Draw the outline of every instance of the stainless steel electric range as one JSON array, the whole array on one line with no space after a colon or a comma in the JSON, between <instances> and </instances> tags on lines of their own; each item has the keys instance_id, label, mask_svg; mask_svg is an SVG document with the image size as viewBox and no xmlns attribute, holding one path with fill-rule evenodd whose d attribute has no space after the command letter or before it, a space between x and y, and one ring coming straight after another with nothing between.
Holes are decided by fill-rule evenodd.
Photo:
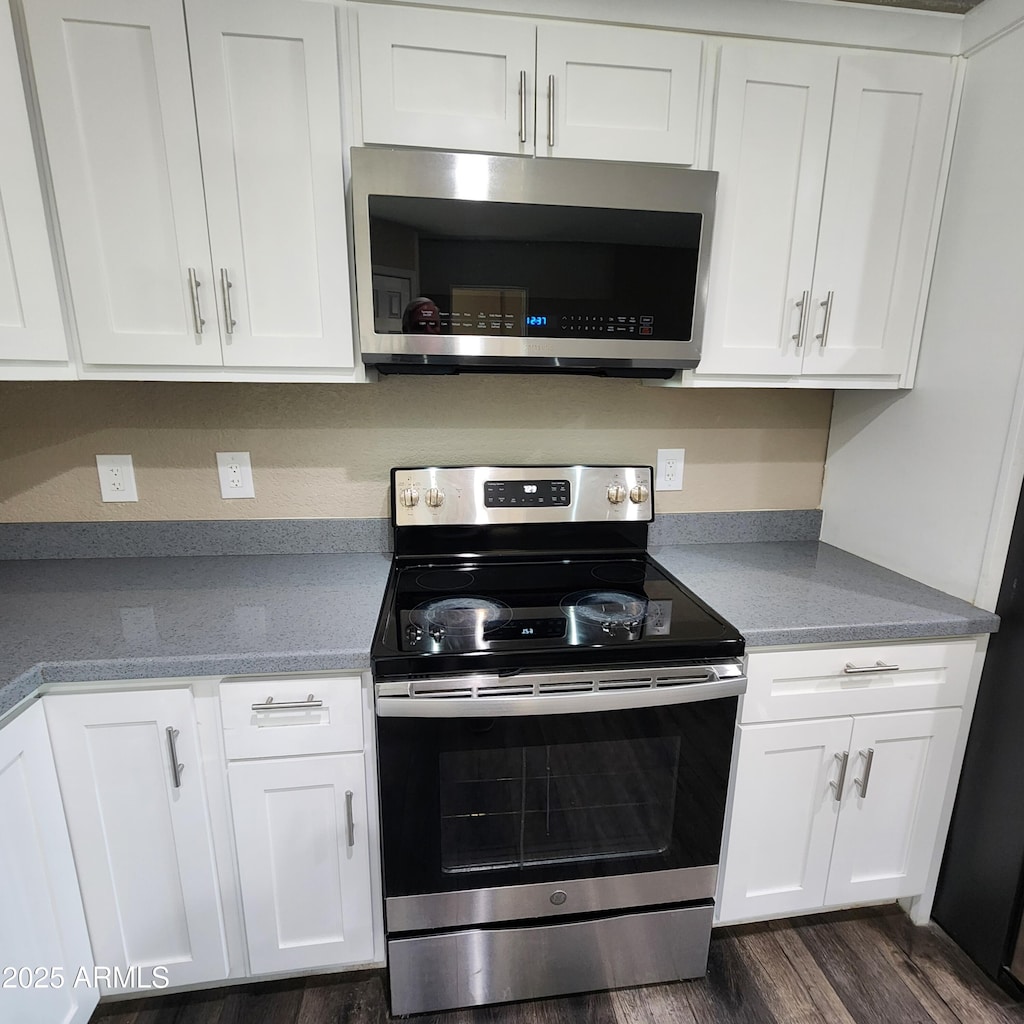
<instances>
[{"instance_id":1,"label":"stainless steel electric range","mask_svg":"<svg viewBox=\"0 0 1024 1024\"><path fill-rule=\"evenodd\" d=\"M402 1014L701 976L706 968L738 696L745 688L743 639L737 630L662 568L645 550L653 508L651 467L532 466L393 469L394 559L372 647L377 721L386 923L392 1011Z\"/></svg>"}]
</instances>

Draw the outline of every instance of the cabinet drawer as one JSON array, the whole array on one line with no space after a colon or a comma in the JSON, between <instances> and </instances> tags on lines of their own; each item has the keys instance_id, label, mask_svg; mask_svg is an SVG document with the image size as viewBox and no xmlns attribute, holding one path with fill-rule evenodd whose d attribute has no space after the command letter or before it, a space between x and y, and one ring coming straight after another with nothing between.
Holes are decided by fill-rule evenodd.
<instances>
[{"instance_id":1,"label":"cabinet drawer","mask_svg":"<svg viewBox=\"0 0 1024 1024\"><path fill-rule=\"evenodd\" d=\"M362 750L363 744L361 701L361 681L359 675L227 681L221 684L220 694L226 754L229 759L287 756Z\"/></svg>"},{"instance_id":2,"label":"cabinet drawer","mask_svg":"<svg viewBox=\"0 0 1024 1024\"><path fill-rule=\"evenodd\" d=\"M748 664L748 687L741 706L740 719L743 723L960 706L964 701L976 645L973 639L956 641L865 646L809 650L765 651L750 653Z\"/></svg>"}]
</instances>

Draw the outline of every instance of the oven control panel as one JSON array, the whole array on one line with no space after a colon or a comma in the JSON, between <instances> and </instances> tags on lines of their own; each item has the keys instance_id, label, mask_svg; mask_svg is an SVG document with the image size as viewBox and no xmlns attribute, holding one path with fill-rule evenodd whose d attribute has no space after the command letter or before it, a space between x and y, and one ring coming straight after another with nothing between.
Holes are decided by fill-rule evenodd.
<instances>
[{"instance_id":1,"label":"oven control panel","mask_svg":"<svg viewBox=\"0 0 1024 1024\"><path fill-rule=\"evenodd\" d=\"M489 467L443 467L397 468L392 470L392 508L395 526L430 525L476 525L579 522L649 522L653 520L653 469L648 466L541 466Z\"/></svg>"},{"instance_id":2,"label":"oven control panel","mask_svg":"<svg viewBox=\"0 0 1024 1024\"><path fill-rule=\"evenodd\" d=\"M571 486L569 480L486 480L484 484L484 505L489 508L535 507L540 508L559 506L567 506L571 504Z\"/></svg>"}]
</instances>

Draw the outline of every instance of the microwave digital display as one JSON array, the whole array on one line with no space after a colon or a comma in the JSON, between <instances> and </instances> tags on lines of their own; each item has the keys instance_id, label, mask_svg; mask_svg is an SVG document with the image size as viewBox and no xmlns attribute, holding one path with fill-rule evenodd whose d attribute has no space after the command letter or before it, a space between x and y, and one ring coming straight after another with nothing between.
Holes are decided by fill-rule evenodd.
<instances>
[{"instance_id":1,"label":"microwave digital display","mask_svg":"<svg viewBox=\"0 0 1024 1024\"><path fill-rule=\"evenodd\" d=\"M370 254L374 279L374 330L381 334L480 336L572 340L581 339L690 341L693 331L696 275L702 228L702 214L369 194L368 198Z\"/></svg>"}]
</instances>

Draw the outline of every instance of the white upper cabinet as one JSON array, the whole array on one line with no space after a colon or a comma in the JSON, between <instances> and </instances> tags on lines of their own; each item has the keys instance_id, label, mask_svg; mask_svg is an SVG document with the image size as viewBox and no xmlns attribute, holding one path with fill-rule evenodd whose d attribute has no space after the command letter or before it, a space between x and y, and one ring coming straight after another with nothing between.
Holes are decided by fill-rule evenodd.
<instances>
[{"instance_id":1,"label":"white upper cabinet","mask_svg":"<svg viewBox=\"0 0 1024 1024\"><path fill-rule=\"evenodd\" d=\"M901 54L854 54L823 47L729 41L721 47L711 167L720 172L707 325L701 362L692 381L748 377L763 385L765 377L829 386L897 386L907 378L920 329L954 81L954 68L949 58Z\"/></svg>"},{"instance_id":2,"label":"white upper cabinet","mask_svg":"<svg viewBox=\"0 0 1024 1024\"><path fill-rule=\"evenodd\" d=\"M333 8L323 4L262 2L250 0L188 0L186 8L210 239L223 342L223 360L227 366L352 366L351 315L344 201L337 36Z\"/></svg>"},{"instance_id":3,"label":"white upper cabinet","mask_svg":"<svg viewBox=\"0 0 1024 1024\"><path fill-rule=\"evenodd\" d=\"M726 44L721 55L712 161L720 173L710 273L710 291L700 372L739 374L800 374L804 344L799 336L800 312L796 305L806 289L809 315L817 233L831 122L837 60L830 50L815 47Z\"/></svg>"},{"instance_id":4,"label":"white upper cabinet","mask_svg":"<svg viewBox=\"0 0 1024 1024\"><path fill-rule=\"evenodd\" d=\"M513 154L533 152L535 37L534 25L523 20L411 8L372 7L358 9L358 24L362 133L364 142Z\"/></svg>"},{"instance_id":5,"label":"white upper cabinet","mask_svg":"<svg viewBox=\"0 0 1024 1024\"><path fill-rule=\"evenodd\" d=\"M0 378L72 376L68 361L68 347L56 281L54 265L9 7L5 4L0 5L0 139L4 140L0 148Z\"/></svg>"},{"instance_id":6,"label":"white upper cabinet","mask_svg":"<svg viewBox=\"0 0 1024 1024\"><path fill-rule=\"evenodd\" d=\"M842 55L840 59L812 294L811 336L805 345L804 372L817 374L898 375L906 371L910 346L923 314L928 282L925 278L951 100L953 69L950 60L916 55L861 55Z\"/></svg>"},{"instance_id":7,"label":"white upper cabinet","mask_svg":"<svg viewBox=\"0 0 1024 1024\"><path fill-rule=\"evenodd\" d=\"M201 368L210 366L321 368L352 367L353 358L342 190L338 65L334 10L330 6L298 2L218 0L188 5L188 26L179 0L39 0L26 6L26 21L65 249L83 363L89 368L116 366Z\"/></svg>"},{"instance_id":8,"label":"white upper cabinet","mask_svg":"<svg viewBox=\"0 0 1024 1024\"><path fill-rule=\"evenodd\" d=\"M208 365L222 362L214 318L211 331L196 331L189 285L189 272L195 275L203 308L212 302L212 274L184 24L179 6L160 0L43 0L26 5L26 17L68 268L82 358L85 364Z\"/></svg>"},{"instance_id":9,"label":"white upper cabinet","mask_svg":"<svg viewBox=\"0 0 1024 1024\"><path fill-rule=\"evenodd\" d=\"M667 31L553 23L541 23L537 30L537 122L536 151L538 155L680 164L695 163L703 44L701 38Z\"/></svg>"},{"instance_id":10,"label":"white upper cabinet","mask_svg":"<svg viewBox=\"0 0 1024 1024\"><path fill-rule=\"evenodd\" d=\"M372 5L358 7L358 28L363 142L512 154L688 164L695 162L703 48L701 39L676 32L634 28L529 21L506 17Z\"/></svg>"}]
</instances>

